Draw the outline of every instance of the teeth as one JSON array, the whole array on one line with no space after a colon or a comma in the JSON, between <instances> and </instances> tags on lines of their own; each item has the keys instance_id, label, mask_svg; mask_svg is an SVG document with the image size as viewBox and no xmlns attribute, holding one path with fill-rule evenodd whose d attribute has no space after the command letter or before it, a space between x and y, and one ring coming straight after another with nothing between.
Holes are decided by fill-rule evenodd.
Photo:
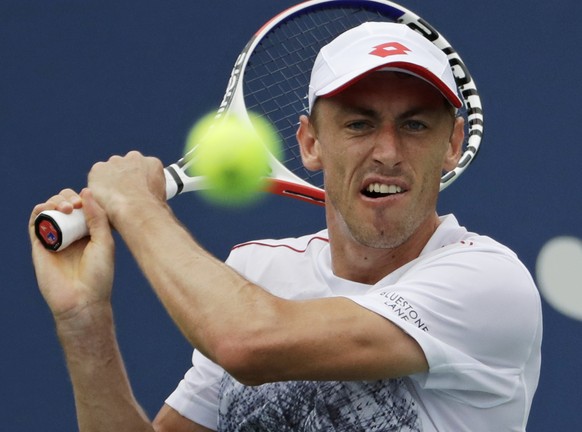
<instances>
[{"instance_id":1,"label":"teeth","mask_svg":"<svg viewBox=\"0 0 582 432\"><path fill-rule=\"evenodd\" d=\"M389 185L378 183L373 183L367 186L367 192L375 193L388 194L402 193L402 188L396 185Z\"/></svg>"}]
</instances>

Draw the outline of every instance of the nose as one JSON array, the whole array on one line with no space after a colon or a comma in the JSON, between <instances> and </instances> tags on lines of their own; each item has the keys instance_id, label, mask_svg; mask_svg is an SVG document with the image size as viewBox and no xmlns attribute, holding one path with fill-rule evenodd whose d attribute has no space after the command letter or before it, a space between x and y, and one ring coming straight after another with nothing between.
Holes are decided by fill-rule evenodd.
<instances>
[{"instance_id":1,"label":"nose","mask_svg":"<svg viewBox=\"0 0 582 432\"><path fill-rule=\"evenodd\" d=\"M388 125L379 130L374 139L375 139L372 151L372 156L376 164L382 165L390 168L398 166L402 161L402 142L397 130L393 125Z\"/></svg>"}]
</instances>

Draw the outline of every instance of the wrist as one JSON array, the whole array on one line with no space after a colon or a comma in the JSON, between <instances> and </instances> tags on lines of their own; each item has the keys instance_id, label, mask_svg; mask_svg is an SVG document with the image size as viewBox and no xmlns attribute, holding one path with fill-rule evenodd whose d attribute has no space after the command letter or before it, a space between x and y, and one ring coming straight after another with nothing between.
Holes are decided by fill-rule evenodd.
<instances>
[{"instance_id":1,"label":"wrist","mask_svg":"<svg viewBox=\"0 0 582 432\"><path fill-rule=\"evenodd\" d=\"M112 309L109 305L88 307L73 316L56 320L56 328L59 341L63 349L74 387L84 386L87 379L93 380L104 374L117 374L117 368L116 364L119 360L119 348L116 340Z\"/></svg>"},{"instance_id":2,"label":"wrist","mask_svg":"<svg viewBox=\"0 0 582 432\"><path fill-rule=\"evenodd\" d=\"M130 197L125 197L112 201L107 211L110 222L118 232L122 232L130 227L141 226L148 220L157 215L165 215L172 214L166 202L161 200L151 194L150 196Z\"/></svg>"},{"instance_id":3,"label":"wrist","mask_svg":"<svg viewBox=\"0 0 582 432\"><path fill-rule=\"evenodd\" d=\"M87 305L77 310L59 314L54 316L55 325L59 338L82 338L84 339L95 333L96 329L110 326L113 327L113 312L110 302L103 301Z\"/></svg>"}]
</instances>

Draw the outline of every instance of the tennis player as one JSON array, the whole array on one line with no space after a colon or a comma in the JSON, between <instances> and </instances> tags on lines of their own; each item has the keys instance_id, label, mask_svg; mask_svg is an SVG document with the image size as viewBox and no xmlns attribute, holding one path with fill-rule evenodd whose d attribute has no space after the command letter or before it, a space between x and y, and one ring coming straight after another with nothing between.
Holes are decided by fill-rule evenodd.
<instances>
[{"instance_id":1,"label":"tennis player","mask_svg":"<svg viewBox=\"0 0 582 432\"><path fill-rule=\"evenodd\" d=\"M463 140L463 120L454 114L461 104L446 56L430 42L401 24L366 23L341 35L322 49L313 67L309 90L309 115L301 115L297 136L306 168L324 171L327 228L300 238L254 241L236 246L225 264L210 256L177 221L166 203L162 162L135 152L93 166L87 188L79 194L67 189L36 207L30 219L33 257L40 289L52 312L72 380L80 430L85 431L430 431L524 431L539 375L542 322L539 294L529 272L510 249L487 237L466 230L452 215L438 216L436 210L441 174L457 166ZM111 225L118 231L172 318L195 348L190 367L153 422L149 420L133 396L117 343L110 300L114 265ZM91 236L56 254L45 251L33 233L33 218L42 210L57 209L67 213L81 206L86 214Z\"/></svg>"}]
</instances>

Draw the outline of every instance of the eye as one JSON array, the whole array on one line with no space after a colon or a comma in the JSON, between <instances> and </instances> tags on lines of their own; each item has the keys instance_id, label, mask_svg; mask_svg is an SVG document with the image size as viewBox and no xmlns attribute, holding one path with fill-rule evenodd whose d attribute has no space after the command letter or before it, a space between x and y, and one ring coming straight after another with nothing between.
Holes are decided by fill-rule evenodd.
<instances>
[{"instance_id":1,"label":"eye","mask_svg":"<svg viewBox=\"0 0 582 432\"><path fill-rule=\"evenodd\" d=\"M351 121L346 124L347 129L354 132L364 132L369 130L373 127L372 126L368 121L362 120L353 120L355 121Z\"/></svg>"},{"instance_id":2,"label":"eye","mask_svg":"<svg viewBox=\"0 0 582 432\"><path fill-rule=\"evenodd\" d=\"M424 130L428 127L424 122L417 120L412 119L410 120L405 121L403 127L408 130L415 132L425 131Z\"/></svg>"}]
</instances>

